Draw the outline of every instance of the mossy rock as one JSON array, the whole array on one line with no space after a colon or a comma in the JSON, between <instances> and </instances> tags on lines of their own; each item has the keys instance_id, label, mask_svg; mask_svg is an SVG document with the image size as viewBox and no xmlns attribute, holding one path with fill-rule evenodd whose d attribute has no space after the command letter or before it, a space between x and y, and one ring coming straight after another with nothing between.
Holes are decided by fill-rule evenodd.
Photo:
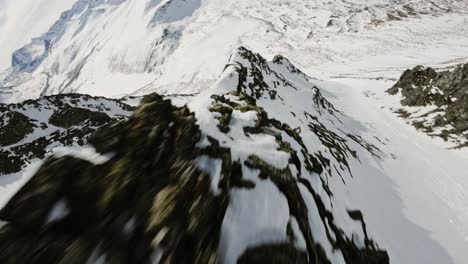
<instances>
[{"instance_id":1,"label":"mossy rock","mask_svg":"<svg viewBox=\"0 0 468 264\"><path fill-rule=\"evenodd\" d=\"M198 151L195 146L200 140L201 134L193 114L185 107L179 108L158 96L146 99L129 120L120 124L117 131L111 126L104 127L93 142L99 142L99 150L115 153L113 158L100 166L74 157L50 158L31 179L10 201L0 213L0 219L8 223L0 230L0 245L4 250L0 254L0 263L57 263L86 262L98 248L106 258L106 263L150 263L154 245L165 250L160 259L165 263L216 263L220 229L228 203L227 194L215 196L211 191L210 176L198 169L195 162ZM57 203L65 200L68 210L67 214L52 222L47 222ZM114 145L116 136L120 143ZM132 227L128 227L129 221L133 221Z\"/></svg>"},{"instance_id":2,"label":"mossy rock","mask_svg":"<svg viewBox=\"0 0 468 264\"><path fill-rule=\"evenodd\" d=\"M443 113L434 118L433 123L429 128L422 125L425 121L412 122L414 126L434 136L438 136L446 140L451 136L456 139L455 142L459 142L468 141L468 136L463 133L468 130L468 64L461 64L451 70L443 71L437 71L432 68L426 68L422 66L418 66L411 70L406 70L397 83L390 89L386 92L393 95L397 93L401 90L402 96L401 104L408 106L420 106L437 105L437 111ZM450 125L455 128L440 134L433 133L435 127L444 127ZM407 118L411 118L411 114L405 114L401 117Z\"/></svg>"}]
</instances>

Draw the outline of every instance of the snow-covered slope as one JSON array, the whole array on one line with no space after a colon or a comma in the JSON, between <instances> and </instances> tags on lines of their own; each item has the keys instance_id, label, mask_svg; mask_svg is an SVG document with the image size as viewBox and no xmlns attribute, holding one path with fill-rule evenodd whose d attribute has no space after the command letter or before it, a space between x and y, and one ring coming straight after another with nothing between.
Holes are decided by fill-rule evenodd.
<instances>
[{"instance_id":1,"label":"snow-covered slope","mask_svg":"<svg viewBox=\"0 0 468 264\"><path fill-rule=\"evenodd\" d=\"M330 94L330 101L369 130L362 137L368 139L376 135L385 140L380 149L389 156L383 160L372 175L354 179L350 184L350 193L366 214L368 226L375 224L373 233L380 236L376 239L384 248L393 247L389 251L398 255L399 263L465 263L468 256L466 249L468 245L468 216L466 211L468 198L468 149L454 150L451 145L439 138L433 138L418 130L394 113L394 109L401 106L399 102L400 97L390 96L386 92L395 82L380 78L375 79L363 76L362 78L338 78L326 84L326 89ZM395 232L400 227L404 234Z\"/></svg>"},{"instance_id":2,"label":"snow-covered slope","mask_svg":"<svg viewBox=\"0 0 468 264\"><path fill-rule=\"evenodd\" d=\"M36 100L29 100L20 104L4 105L0 104L0 151L0 175L18 172L34 159L43 159L51 149L64 145L70 146L77 145L84 145L88 136L102 125L120 120L129 115L131 107L118 100L112 100L104 98L96 98L86 95L68 94L63 96L58 95Z\"/></svg>"},{"instance_id":3,"label":"snow-covered slope","mask_svg":"<svg viewBox=\"0 0 468 264\"><path fill-rule=\"evenodd\" d=\"M433 49L446 48L447 44L466 43L466 5L464 0L454 1L431 1L427 0L409 1L333 1L246 1L174 0L167 1L119 0L78 0L49 31L14 53L13 66L1 82L3 101L13 102L43 95L67 92L79 92L107 96L119 96L131 93L145 93L156 91L163 93L194 93L205 89L216 80L227 57L235 47L242 45L255 49L268 57L283 53L304 68L329 73L339 73L343 63L354 64L352 68L372 68L359 63L380 60L387 54L386 61L396 52L409 51L398 63L410 62L414 53L422 46L434 45ZM436 58L448 60L467 51L466 45L460 45L451 54ZM375 63L372 70L383 64Z\"/></svg>"},{"instance_id":4,"label":"snow-covered slope","mask_svg":"<svg viewBox=\"0 0 468 264\"><path fill-rule=\"evenodd\" d=\"M32 38L37 37L48 30L59 18L61 13L71 7L75 0L0 0L0 48L0 71L4 71L11 66L11 59L14 51L30 42Z\"/></svg>"},{"instance_id":5,"label":"snow-covered slope","mask_svg":"<svg viewBox=\"0 0 468 264\"><path fill-rule=\"evenodd\" d=\"M385 263L385 253L377 249L376 245L388 253L391 263L464 263L468 224L464 205L468 199L468 182L462 172L467 170L466 152L444 149L408 126L391 112L380 109L385 87L380 80L336 79L344 84L316 80L304 74L282 56L277 56L270 62L242 47L232 56L216 84L199 95L171 96L169 102L156 95L146 96L142 105L128 122L102 130L90 141L102 155L90 156L95 150L90 148L61 151L93 162L77 161L68 157L52 159L12 200L0 216L10 224L0 236L4 249L2 258L31 258L31 250L57 235L53 230L64 223L75 223L68 216L78 217L82 212L72 204L86 204L85 208L93 208L101 196L84 199L89 191L85 185L70 194L66 191L51 200L42 199L22 200L36 189L38 181L48 181L53 188L48 191L36 192L39 199L67 187L58 180L69 167L81 164L89 169L81 169L72 175L85 181L88 170L94 178L88 183L102 193L114 193L103 214L82 227L100 236L102 244L86 237L84 243L91 246L78 253L81 258L94 260L104 256L133 256L140 253L128 250L146 248L154 259L171 259L176 263L193 260L192 253L203 259L210 255L223 263L234 263L238 258L252 261L257 257L294 259L298 262L312 256L335 263ZM2 203L6 202L36 171L39 163L35 162L20 173L1 177L9 183L2 186ZM11 235L23 228L13 223L44 223L48 228L43 238L31 238L38 230L21 234L28 246L17 244L18 238ZM155 196L149 228L138 212L132 211L136 204L147 205L151 199ZM180 171L194 172L185 165L206 173L195 188L192 181L183 184ZM132 230L151 230L149 235L154 237L152 245L124 246L137 241L143 243L139 233L128 233ZM191 234L203 243L185 248L183 255L177 246ZM162 176L143 178L151 174L168 175L179 184L167 186L165 181L148 184L147 180L158 179ZM43 254L66 258L65 252L75 252L47 247ZM114 244L115 236L108 236L110 227L123 232L119 244ZM140 189L136 197L131 186L166 186L156 190ZM197 208L202 199L206 208L185 211L187 200ZM186 229L180 219L192 219L191 229ZM37 210L39 218L28 218L30 211L31 206ZM73 234L69 241L61 243L58 247L69 247L75 239ZM65 228L59 234L67 236L76 232ZM116 168L109 175L106 168ZM118 189L125 182L129 187ZM186 179L196 179L195 173ZM365 225L363 230L361 212Z\"/></svg>"}]
</instances>

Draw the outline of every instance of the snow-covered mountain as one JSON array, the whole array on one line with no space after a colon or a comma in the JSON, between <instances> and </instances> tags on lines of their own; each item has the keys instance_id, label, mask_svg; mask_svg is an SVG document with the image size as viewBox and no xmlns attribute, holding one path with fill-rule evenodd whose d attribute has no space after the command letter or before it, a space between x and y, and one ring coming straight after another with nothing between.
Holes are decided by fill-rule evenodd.
<instances>
[{"instance_id":1,"label":"snow-covered mountain","mask_svg":"<svg viewBox=\"0 0 468 264\"><path fill-rule=\"evenodd\" d=\"M1 83L4 102L14 102L50 94L77 92L103 96L119 96L135 93L147 93L155 91L162 93L190 93L199 92L214 83L229 54L237 47L242 45L258 51L268 57L278 54L284 54L303 68L315 67L320 69L324 67L339 68L343 62L357 63L372 60L374 56L392 55L395 50L419 49L424 42L429 46L433 43L438 47L449 37L451 42L466 43L466 19L464 14L468 9L464 0L454 1L389 1L377 0L361 2L340 0L328 1L284 1L272 0L266 1L152 0L80 0L75 2L72 8L64 12L50 29L12 54L12 69L4 73ZM451 53L467 53L464 45ZM446 55L441 57L446 60L452 59Z\"/></svg>"},{"instance_id":2,"label":"snow-covered mountain","mask_svg":"<svg viewBox=\"0 0 468 264\"><path fill-rule=\"evenodd\" d=\"M9 263L47 260L89 262L97 261L127 263L134 261L145 263L258 263L258 259L268 262L280 259L282 263L389 263L388 253L380 248L367 228L362 212L347 200L346 183L364 172L354 173L351 166L363 163L364 170L372 170L369 164L377 162L386 155L379 150L377 139L369 143L361 137L362 127L331 104L315 83L281 55L270 62L244 48L239 48L232 56L219 80L209 91L193 97L165 99L155 94L147 96L129 119L97 131L89 141L103 157L97 158L67 156L59 158L49 158L0 212L0 219L7 222L0 235L1 261ZM78 97L52 97L35 103L37 112L58 99L63 104L41 121L60 127L74 128L85 132L96 128L98 122L111 122L97 114L126 116L121 103L100 98ZM88 106L87 112L103 106L103 112L91 114L88 120L77 122L84 114L69 105ZM33 110L29 103L21 106L30 114ZM70 141L81 136L66 132ZM44 140L55 140L52 132ZM70 176L68 167L78 169ZM68 115L65 120L56 115Z\"/></svg>"},{"instance_id":3,"label":"snow-covered mountain","mask_svg":"<svg viewBox=\"0 0 468 264\"><path fill-rule=\"evenodd\" d=\"M466 136L465 115L449 112L450 103L440 105L425 92L456 89L455 109L465 109L465 68L454 66L468 62L468 5L465 0L325 0L313 1L291 0L238 1L192 0L105 0L31 1L0 0L0 34L0 43L6 48L0 52L0 68L12 64L0 74L0 263L48 262L109 263L257 263L278 261L282 263L465 263L468 255L468 150L459 138L448 142L415 129L408 121L432 134L460 125L457 135ZM436 114L451 114L433 132L425 130ZM405 105L409 98L430 97L424 106ZM423 115L434 108L433 115Z\"/></svg>"},{"instance_id":4,"label":"snow-covered mountain","mask_svg":"<svg viewBox=\"0 0 468 264\"><path fill-rule=\"evenodd\" d=\"M17 0L13 1L9 0L0 0L0 46L2 47L0 51L0 72L8 69L11 65L13 52L21 47L26 45L30 42L32 38L37 37L48 30L53 23L59 19L61 13L71 7L75 0Z\"/></svg>"}]
</instances>

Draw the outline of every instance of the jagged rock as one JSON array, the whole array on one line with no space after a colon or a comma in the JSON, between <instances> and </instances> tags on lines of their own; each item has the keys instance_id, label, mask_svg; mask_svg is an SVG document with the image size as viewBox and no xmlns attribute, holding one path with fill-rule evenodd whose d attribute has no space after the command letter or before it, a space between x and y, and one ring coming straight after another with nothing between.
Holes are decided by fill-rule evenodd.
<instances>
[{"instance_id":1,"label":"jagged rock","mask_svg":"<svg viewBox=\"0 0 468 264\"><path fill-rule=\"evenodd\" d=\"M195 159L196 155L195 144L199 141L200 133L193 115L185 108L176 108L167 100L158 97L153 101L142 104L120 130L107 131L97 135L103 141L114 141L113 136L121 136L122 143L111 148L116 157L105 164L97 166L82 160L70 157L49 159L29 182L23 187L0 213L0 218L10 223L0 235L0 248L4 249L0 256L2 262L13 263L46 261L53 263L73 258L86 262L91 256L93 250L102 244L103 252L117 263L130 263L134 257L142 263L150 263L152 243L165 250L161 261L171 263L186 263L197 260L196 263L214 263L216 259L217 239L227 200L225 195L215 197L210 191L209 176L196 168ZM69 213L61 219L48 222L54 207L60 200L66 201ZM47 244L54 237L67 238L52 246ZM18 247L22 249L28 248L32 250L23 254L11 253ZM19 240L11 236L20 230L22 235ZM125 229L129 222L133 223L130 231ZM116 244L115 239L123 240Z\"/></svg>"},{"instance_id":2,"label":"jagged rock","mask_svg":"<svg viewBox=\"0 0 468 264\"><path fill-rule=\"evenodd\" d=\"M450 135L462 138L456 141L460 144L464 141L468 141L468 110L468 64L463 64L457 66L450 70L442 71L438 71L432 68L426 68L422 66L418 66L411 70L406 70L397 83L392 88L387 91L390 95L395 95L401 91L402 98L401 103L404 106L417 107L423 107L433 105L438 108L427 114L435 113L439 113L432 122L425 122L430 120L418 120L413 123L415 126L429 133L447 139ZM407 118L411 119L414 117L404 109L397 110ZM438 134L431 133L437 128L443 128L448 126Z\"/></svg>"},{"instance_id":3,"label":"jagged rock","mask_svg":"<svg viewBox=\"0 0 468 264\"><path fill-rule=\"evenodd\" d=\"M47 97L37 100L30 100L16 104L0 104L0 147L0 175L18 172L35 159L43 159L54 148L58 146L81 146L86 144L88 138L98 127L124 119L131 113L132 108L121 101L78 94L65 94Z\"/></svg>"},{"instance_id":4,"label":"jagged rock","mask_svg":"<svg viewBox=\"0 0 468 264\"><path fill-rule=\"evenodd\" d=\"M393 95L396 95L401 87L404 97L402 100L402 104L406 105L419 106L424 106L432 103L443 104L445 100L443 96L439 93L434 94L428 89L434 81L437 76L437 72L431 68L425 68L422 66L418 66L413 69L405 71L398 82L387 92Z\"/></svg>"},{"instance_id":5,"label":"jagged rock","mask_svg":"<svg viewBox=\"0 0 468 264\"><path fill-rule=\"evenodd\" d=\"M468 94L468 64L457 65L454 69L439 72L432 68L428 67L418 66L411 70L405 71L398 82L390 89L387 91L392 95L396 94L401 89L403 97L402 104L412 106L424 106L429 104L446 105L454 101L453 98L457 99L461 99L464 95Z\"/></svg>"}]
</instances>

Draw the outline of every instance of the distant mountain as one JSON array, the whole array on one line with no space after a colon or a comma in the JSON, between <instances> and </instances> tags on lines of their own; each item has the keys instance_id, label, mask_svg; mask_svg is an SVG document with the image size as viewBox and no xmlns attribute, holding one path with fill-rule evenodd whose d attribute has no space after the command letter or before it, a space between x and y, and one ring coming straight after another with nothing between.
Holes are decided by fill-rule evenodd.
<instances>
[{"instance_id":1,"label":"distant mountain","mask_svg":"<svg viewBox=\"0 0 468 264\"><path fill-rule=\"evenodd\" d=\"M6 71L12 64L12 55L14 51L26 45L34 38L39 36L48 30L53 23L59 19L61 13L70 8L76 0L0 0L0 45L3 49L0 49L0 71Z\"/></svg>"},{"instance_id":2,"label":"distant mountain","mask_svg":"<svg viewBox=\"0 0 468 264\"><path fill-rule=\"evenodd\" d=\"M98 96L117 97L136 93L143 94L154 92L174 94L199 92L214 83L232 49L240 45L259 47L263 53L273 55L279 53L288 55L303 65L318 65L328 62L354 60L366 54L387 54L395 48L414 45L413 34L406 26L398 29L399 35L387 34L385 29L391 25L413 20L445 14L462 13L468 9L464 0L454 1L432 1L428 0L406 1L385 1L379 0L365 1L325 0L309 2L305 1L282 1L274 0L258 2L244 1L157 0L77 0L70 9L64 12L48 31L36 37L30 43L12 53L12 67L0 76L0 101L7 102L16 102L27 99L36 99L45 95L64 93L85 93ZM445 30L430 24L431 31L419 37L419 41ZM349 43L343 47L337 43Z\"/></svg>"}]
</instances>

